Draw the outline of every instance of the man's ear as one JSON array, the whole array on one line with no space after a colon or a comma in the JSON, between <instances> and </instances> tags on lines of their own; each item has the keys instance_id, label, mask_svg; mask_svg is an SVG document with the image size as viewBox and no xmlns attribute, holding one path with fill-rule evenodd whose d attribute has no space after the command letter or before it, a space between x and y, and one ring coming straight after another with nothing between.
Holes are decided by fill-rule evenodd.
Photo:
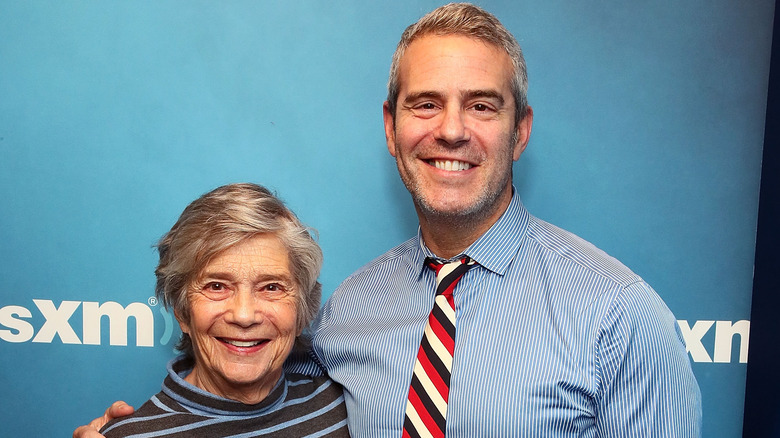
<instances>
[{"instance_id":1,"label":"man's ear","mask_svg":"<svg viewBox=\"0 0 780 438\"><path fill-rule=\"evenodd\" d=\"M385 101L383 105L383 116L386 139L387 147L390 154L394 157L396 156L395 131L394 126L395 125L394 116L391 111L390 106L388 101Z\"/></svg>"},{"instance_id":2,"label":"man's ear","mask_svg":"<svg viewBox=\"0 0 780 438\"><path fill-rule=\"evenodd\" d=\"M516 128L517 140L513 152L513 159L517 161L525 149L529 141L533 122L533 109L528 105L526 116L518 123Z\"/></svg>"}]
</instances>

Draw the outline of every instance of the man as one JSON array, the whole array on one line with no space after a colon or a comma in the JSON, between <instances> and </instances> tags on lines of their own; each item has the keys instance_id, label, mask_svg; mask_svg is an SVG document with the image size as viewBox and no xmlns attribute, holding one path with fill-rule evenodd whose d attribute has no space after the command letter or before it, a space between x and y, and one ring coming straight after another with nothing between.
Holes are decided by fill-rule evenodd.
<instances>
[{"instance_id":1,"label":"man","mask_svg":"<svg viewBox=\"0 0 780 438\"><path fill-rule=\"evenodd\" d=\"M529 215L512 186L512 165L528 144L534 113L528 103L525 63L516 40L495 17L471 4L450 4L433 11L405 30L393 59L383 114L388 150L395 157L401 178L412 195L420 223L418 236L387 252L346 279L322 309L314 328L312 360L345 388L351 435L369 437L427 436L427 432L406 430L428 414L409 414L410 383L435 297L436 273L426 267L428 257L450 261L465 256L477 263L457 280L452 299L456 332L449 385L440 410L447 422L439 432L451 437L504 436L659 436L699 436L701 421L701 397L674 317L655 292L637 275L584 240ZM301 361L287 364L292 371L317 372L317 365Z\"/></svg>"}]
</instances>

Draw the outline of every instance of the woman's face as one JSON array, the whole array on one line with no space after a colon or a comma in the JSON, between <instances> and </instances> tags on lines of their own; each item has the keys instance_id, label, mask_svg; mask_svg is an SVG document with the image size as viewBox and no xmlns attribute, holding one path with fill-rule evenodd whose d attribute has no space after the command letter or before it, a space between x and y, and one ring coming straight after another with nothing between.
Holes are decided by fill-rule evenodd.
<instances>
[{"instance_id":1,"label":"woman's face","mask_svg":"<svg viewBox=\"0 0 780 438\"><path fill-rule=\"evenodd\" d=\"M250 404L259 402L269 393L281 375L283 363L289 354L297 336L295 295L299 293L290 269L287 250L275 235L261 234L227 249L216 256L206 265L188 291L190 320L187 324L178 318L182 331L188 334L192 341L195 359L194 371L184 379L205 390L223 397Z\"/></svg>"}]
</instances>

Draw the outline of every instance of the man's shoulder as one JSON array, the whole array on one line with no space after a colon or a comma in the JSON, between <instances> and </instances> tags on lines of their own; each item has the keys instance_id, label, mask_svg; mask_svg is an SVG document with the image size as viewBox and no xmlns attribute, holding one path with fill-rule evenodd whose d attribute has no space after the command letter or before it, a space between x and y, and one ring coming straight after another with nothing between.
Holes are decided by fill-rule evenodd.
<instances>
[{"instance_id":1,"label":"man's shoulder","mask_svg":"<svg viewBox=\"0 0 780 438\"><path fill-rule=\"evenodd\" d=\"M323 312L328 314L328 309L354 303L356 298L368 293L373 293L377 291L386 289L387 284L402 281L412 269L419 252L419 241L416 237L406 241L382 254L358 269L341 282L324 306Z\"/></svg>"},{"instance_id":2,"label":"man's shoulder","mask_svg":"<svg viewBox=\"0 0 780 438\"><path fill-rule=\"evenodd\" d=\"M364 265L351 274L344 280L339 288L340 290L345 284L366 278L372 278L376 276L383 277L397 270L400 265L408 266L417 250L419 252L419 241L417 237L409 239L384 253Z\"/></svg>"},{"instance_id":3,"label":"man's shoulder","mask_svg":"<svg viewBox=\"0 0 780 438\"><path fill-rule=\"evenodd\" d=\"M589 272L617 283L623 286L642 281L640 277L618 260L588 241L569 231L535 217L531 216L528 227L527 237L530 244L536 246L542 256L555 263L577 266Z\"/></svg>"}]
</instances>

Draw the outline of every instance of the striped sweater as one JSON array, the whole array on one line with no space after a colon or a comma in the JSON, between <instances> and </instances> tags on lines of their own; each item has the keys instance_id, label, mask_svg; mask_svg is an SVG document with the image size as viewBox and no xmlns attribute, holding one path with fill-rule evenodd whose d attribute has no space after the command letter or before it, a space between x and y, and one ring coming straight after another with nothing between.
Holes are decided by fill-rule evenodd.
<instances>
[{"instance_id":1,"label":"striped sweater","mask_svg":"<svg viewBox=\"0 0 780 438\"><path fill-rule=\"evenodd\" d=\"M253 437L348 437L345 406L341 387L326 377L310 377L293 374L283 376L266 398L258 404L248 405L216 396L190 384L182 379L191 371L182 356L168 363L168 374L163 383L161 391L144 404L132 415L114 420L105 425L101 431L107 438L124 437L226 437L230 436Z\"/></svg>"}]
</instances>

